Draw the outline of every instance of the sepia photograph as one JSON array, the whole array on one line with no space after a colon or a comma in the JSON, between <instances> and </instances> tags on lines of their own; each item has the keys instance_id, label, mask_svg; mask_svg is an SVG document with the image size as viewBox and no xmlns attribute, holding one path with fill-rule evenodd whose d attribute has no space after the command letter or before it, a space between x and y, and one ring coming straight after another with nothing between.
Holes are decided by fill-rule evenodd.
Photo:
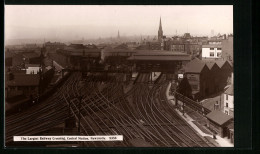
<instances>
[{"instance_id":1,"label":"sepia photograph","mask_svg":"<svg viewBox=\"0 0 260 154\"><path fill-rule=\"evenodd\" d=\"M167 147L173 148L184 147L212 148L217 147L234 147L234 114L233 27L233 5L4 5L4 94L4 146L8 148L21 147Z\"/></svg>"}]
</instances>

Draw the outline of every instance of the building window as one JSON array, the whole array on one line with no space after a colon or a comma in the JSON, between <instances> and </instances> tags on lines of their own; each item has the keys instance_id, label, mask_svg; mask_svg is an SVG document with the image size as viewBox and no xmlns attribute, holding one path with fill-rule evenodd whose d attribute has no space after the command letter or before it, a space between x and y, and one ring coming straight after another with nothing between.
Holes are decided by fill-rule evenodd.
<instances>
[{"instance_id":1,"label":"building window","mask_svg":"<svg viewBox=\"0 0 260 154\"><path fill-rule=\"evenodd\" d=\"M210 52L210 57L214 57L214 52Z\"/></svg>"},{"instance_id":2,"label":"building window","mask_svg":"<svg viewBox=\"0 0 260 154\"><path fill-rule=\"evenodd\" d=\"M228 100L228 95L226 95L226 100Z\"/></svg>"},{"instance_id":3,"label":"building window","mask_svg":"<svg viewBox=\"0 0 260 154\"><path fill-rule=\"evenodd\" d=\"M217 55L217 57L221 57L221 52L218 52Z\"/></svg>"},{"instance_id":4,"label":"building window","mask_svg":"<svg viewBox=\"0 0 260 154\"><path fill-rule=\"evenodd\" d=\"M228 107L228 103L226 103L226 107Z\"/></svg>"},{"instance_id":5,"label":"building window","mask_svg":"<svg viewBox=\"0 0 260 154\"><path fill-rule=\"evenodd\" d=\"M210 48L210 50L214 50L214 48Z\"/></svg>"},{"instance_id":6,"label":"building window","mask_svg":"<svg viewBox=\"0 0 260 154\"><path fill-rule=\"evenodd\" d=\"M217 48L217 50L221 50L221 48Z\"/></svg>"}]
</instances>

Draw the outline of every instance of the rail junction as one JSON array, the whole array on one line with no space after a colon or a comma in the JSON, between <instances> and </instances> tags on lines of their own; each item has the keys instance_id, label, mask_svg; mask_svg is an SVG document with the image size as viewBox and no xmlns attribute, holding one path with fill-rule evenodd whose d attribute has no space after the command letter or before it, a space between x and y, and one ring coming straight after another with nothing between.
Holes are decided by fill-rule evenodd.
<instances>
[{"instance_id":1,"label":"rail junction","mask_svg":"<svg viewBox=\"0 0 260 154\"><path fill-rule=\"evenodd\" d=\"M78 146L89 147L134 147L140 145L147 147L214 147L214 144L210 143L196 132L175 110L175 106L169 102L166 96L167 88L169 81L167 77L169 73L174 73L178 65L183 61L188 59L183 55L177 55L179 59L173 56L176 59L169 59L168 55L167 63L161 56L157 61L150 58L146 59L141 54L129 60L135 64L138 71L137 77L130 83L125 80L127 73L116 71L111 71L104 76L104 72L95 72L71 71L67 73L68 79L49 97L43 101L36 104L24 111L10 115L5 118L5 140L7 145L14 146L19 145L13 141L13 136L40 135L45 133L56 126L64 124L67 120L75 123L76 132L71 131L70 135L85 135L89 136L98 135L123 135L124 141L111 141L107 142L99 141L92 141L76 143ZM167 71L167 69L172 71L161 72L160 76L153 82L151 82L151 72L163 70ZM185 99L178 94L179 99L188 104L190 101ZM38 145L45 146L50 143L33 143ZM130 84L132 87L125 91ZM144 64L143 60L148 60ZM158 55L149 55L154 57ZM198 108L201 106L194 106ZM69 135L63 133L62 135Z\"/></svg>"}]
</instances>

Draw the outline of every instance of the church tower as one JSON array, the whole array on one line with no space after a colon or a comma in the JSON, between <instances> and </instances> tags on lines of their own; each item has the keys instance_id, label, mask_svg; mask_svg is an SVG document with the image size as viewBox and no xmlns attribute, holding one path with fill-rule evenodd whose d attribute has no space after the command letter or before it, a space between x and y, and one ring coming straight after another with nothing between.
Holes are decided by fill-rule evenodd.
<instances>
[{"instance_id":1,"label":"church tower","mask_svg":"<svg viewBox=\"0 0 260 154\"><path fill-rule=\"evenodd\" d=\"M119 31L118 29L118 34L117 38L120 39L120 36Z\"/></svg>"},{"instance_id":2,"label":"church tower","mask_svg":"<svg viewBox=\"0 0 260 154\"><path fill-rule=\"evenodd\" d=\"M163 37L163 33L161 21L161 17L160 16L160 20L158 34L158 41L161 42L162 42Z\"/></svg>"}]
</instances>

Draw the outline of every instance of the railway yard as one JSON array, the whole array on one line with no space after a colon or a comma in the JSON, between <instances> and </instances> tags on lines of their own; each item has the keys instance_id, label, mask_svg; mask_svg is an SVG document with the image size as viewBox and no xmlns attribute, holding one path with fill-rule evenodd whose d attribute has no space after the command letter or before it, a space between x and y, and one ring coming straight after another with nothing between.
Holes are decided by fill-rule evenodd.
<instances>
[{"instance_id":1,"label":"railway yard","mask_svg":"<svg viewBox=\"0 0 260 154\"><path fill-rule=\"evenodd\" d=\"M152 84L150 81L150 73L139 73L131 87L128 91L123 90L128 86L123 80L125 74L121 73L112 73L112 77L105 81L99 80L95 74L89 74L83 77L81 72L70 72L65 82L47 99L32 106L26 110L7 116L5 120L5 135L6 145L17 146L19 142L13 142L13 136L38 135L42 135L57 126L62 125L69 119L73 119L79 131L71 131L70 134L60 133L60 135L82 135L86 136L103 135L123 135L123 141L111 141L107 142L101 141L75 142L76 146L91 147L136 147L140 146L147 147L212 147L216 146L195 131L175 110L175 106L169 103L166 93L169 82L166 78L166 74L162 73ZM55 143L41 142L33 143L40 146L45 146ZM31 143L22 143L29 145Z\"/></svg>"}]
</instances>

